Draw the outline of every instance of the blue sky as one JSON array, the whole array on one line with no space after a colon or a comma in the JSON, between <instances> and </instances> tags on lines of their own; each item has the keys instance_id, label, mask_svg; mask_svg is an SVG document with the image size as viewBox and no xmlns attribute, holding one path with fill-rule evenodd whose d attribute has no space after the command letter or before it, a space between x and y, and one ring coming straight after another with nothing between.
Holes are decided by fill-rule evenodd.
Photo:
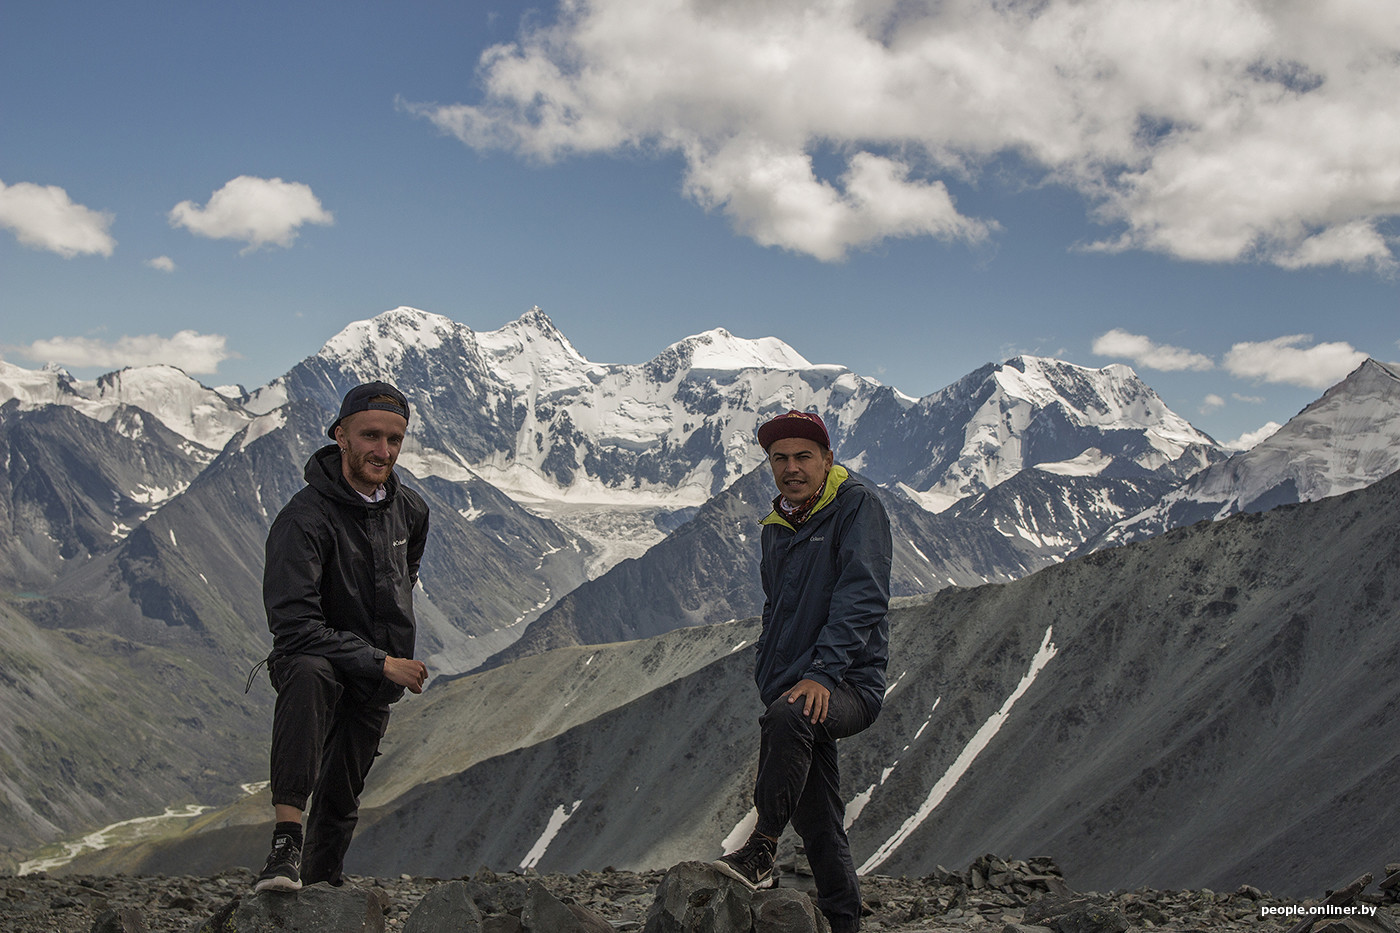
<instances>
[{"instance_id":1,"label":"blue sky","mask_svg":"<svg viewBox=\"0 0 1400 933\"><path fill-rule=\"evenodd\" d=\"M1400 359L1395 220L1400 211L1400 6L1390 3L1091 0L1026 3L769 2L597 0L568 4L7 3L0 19L0 358L30 368L52 359L84 377L132 363L174 362L207 384L259 385L284 372L349 322L407 304L489 331L538 304L592 361L643 362L677 339L719 326L745 337L779 336L814 363L840 363L918 396L933 392L982 364L1029 352L1093 366L1127 362L1179 412L1223 442L1286 420L1366 357Z\"/></svg>"}]
</instances>

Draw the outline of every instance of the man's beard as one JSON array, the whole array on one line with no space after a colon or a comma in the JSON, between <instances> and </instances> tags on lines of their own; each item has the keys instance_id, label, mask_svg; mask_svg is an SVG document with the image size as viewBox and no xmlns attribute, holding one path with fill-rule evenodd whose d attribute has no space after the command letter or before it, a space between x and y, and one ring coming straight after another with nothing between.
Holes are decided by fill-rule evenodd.
<instances>
[{"instance_id":1,"label":"man's beard","mask_svg":"<svg viewBox=\"0 0 1400 933\"><path fill-rule=\"evenodd\" d=\"M371 465L367 455L360 455L347 451L346 454L349 472L352 478L357 483L367 487L375 488L386 482L391 469L386 470L381 468L377 469ZM382 473L382 477L378 473Z\"/></svg>"}]
</instances>

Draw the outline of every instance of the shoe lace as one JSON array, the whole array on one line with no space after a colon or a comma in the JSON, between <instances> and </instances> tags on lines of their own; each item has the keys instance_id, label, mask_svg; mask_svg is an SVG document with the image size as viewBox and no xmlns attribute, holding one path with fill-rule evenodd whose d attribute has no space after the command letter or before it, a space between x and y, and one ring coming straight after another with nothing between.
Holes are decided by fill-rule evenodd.
<instances>
[{"instance_id":1,"label":"shoe lace","mask_svg":"<svg viewBox=\"0 0 1400 933\"><path fill-rule=\"evenodd\" d=\"M773 856L773 852L769 843L761 837L753 836L731 857L746 867L756 868L765 866L771 863Z\"/></svg>"}]
</instances>

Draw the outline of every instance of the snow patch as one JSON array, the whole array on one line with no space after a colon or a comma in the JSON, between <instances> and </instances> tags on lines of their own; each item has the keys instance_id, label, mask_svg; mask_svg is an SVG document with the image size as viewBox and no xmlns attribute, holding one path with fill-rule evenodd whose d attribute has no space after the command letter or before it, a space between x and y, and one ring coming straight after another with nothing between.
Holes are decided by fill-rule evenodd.
<instances>
[{"instance_id":1,"label":"snow patch","mask_svg":"<svg viewBox=\"0 0 1400 933\"><path fill-rule=\"evenodd\" d=\"M559 805L550 817L542 834L526 855L520 864L520 869L524 870L536 867L544 855L549 845L568 820L578 809L582 801L577 799L567 811L563 804Z\"/></svg>"},{"instance_id":2,"label":"snow patch","mask_svg":"<svg viewBox=\"0 0 1400 933\"><path fill-rule=\"evenodd\" d=\"M997 712L992 715L974 735L942 777L937 781L920 807L902 824L900 828L869 857L857 872L861 875L872 871L888 859L933 812L966 772L1008 719L1013 706L1027 691L1044 668L1059 650L1052 642L1053 627L1048 627L1045 633L1041 645L1032 659L1029 670Z\"/></svg>"},{"instance_id":3,"label":"snow patch","mask_svg":"<svg viewBox=\"0 0 1400 933\"><path fill-rule=\"evenodd\" d=\"M1043 472L1064 476L1098 476L1114 461L1097 448L1089 448L1070 460L1037 464L1034 468Z\"/></svg>"},{"instance_id":4,"label":"snow patch","mask_svg":"<svg viewBox=\"0 0 1400 933\"><path fill-rule=\"evenodd\" d=\"M239 445L239 452L245 450L251 443L275 430L285 426L286 422L285 412L281 409L277 409L269 413L258 417L249 424Z\"/></svg>"},{"instance_id":5,"label":"snow patch","mask_svg":"<svg viewBox=\"0 0 1400 933\"><path fill-rule=\"evenodd\" d=\"M747 814L742 818L722 841L721 846L723 853L733 852L742 846L749 838L756 828L758 815L755 808L750 808Z\"/></svg>"}]
</instances>

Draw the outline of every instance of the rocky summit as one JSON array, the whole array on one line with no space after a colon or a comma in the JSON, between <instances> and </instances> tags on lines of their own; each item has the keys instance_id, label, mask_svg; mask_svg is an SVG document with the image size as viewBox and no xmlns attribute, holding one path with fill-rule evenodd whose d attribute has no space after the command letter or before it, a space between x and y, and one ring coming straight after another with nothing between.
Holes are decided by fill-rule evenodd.
<instances>
[{"instance_id":1,"label":"rocky summit","mask_svg":"<svg viewBox=\"0 0 1400 933\"><path fill-rule=\"evenodd\" d=\"M603 871L543 875L531 870L503 875L483 869L473 876L447 880L404 875L394 880L349 875L343 888L315 884L295 893L252 893L253 872L243 869L210 876L0 876L0 927L8 933L263 933L292 930L304 933L543 933L827 933L829 928L811 898L811 881L800 854L781 863L776 887L753 892L702 862L683 862L664 872ZM1233 892L1133 890L1102 893L1073 891L1051 858L1017 860L985 855L960 872L941 868L920 879L872 875L863 878L863 929L869 933L963 933L972 929L1000 933L1124 933L1141 930L1223 932L1278 929L1294 933L1400 933L1400 864L1388 864L1377 887L1368 875L1339 890L1303 901L1278 898L1247 885Z\"/></svg>"}]
</instances>

